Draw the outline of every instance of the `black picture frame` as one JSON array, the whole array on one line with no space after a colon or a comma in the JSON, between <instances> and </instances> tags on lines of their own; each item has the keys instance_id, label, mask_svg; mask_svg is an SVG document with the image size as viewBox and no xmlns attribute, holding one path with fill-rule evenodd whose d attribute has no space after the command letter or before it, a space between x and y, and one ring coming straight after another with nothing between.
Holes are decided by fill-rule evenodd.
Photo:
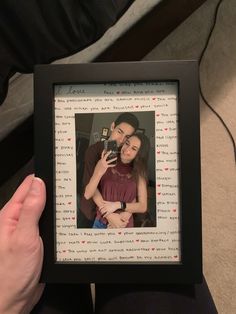
<instances>
[{"instance_id":1,"label":"black picture frame","mask_svg":"<svg viewBox=\"0 0 236 314\"><path fill-rule=\"evenodd\" d=\"M40 222L40 231L44 244L44 261L41 281L46 282L58 282L135 283L200 283L202 279L202 247L201 224L201 191L200 168L200 134L198 74L198 61L189 61L126 62L114 63L102 63L59 65L39 65L35 67L34 80L34 101L35 107L34 111L35 155L35 174L45 181L47 189L47 200L45 209ZM180 213L179 217L180 233L180 252L181 260L177 262L118 262L114 263L102 262L57 262L55 256L56 246L55 213L56 209L55 192L56 179L55 168L55 144L54 93L56 85L83 84L106 84L117 82L121 83L134 82L175 82L178 87L177 103L178 113L178 138L179 190Z\"/></svg>"}]
</instances>

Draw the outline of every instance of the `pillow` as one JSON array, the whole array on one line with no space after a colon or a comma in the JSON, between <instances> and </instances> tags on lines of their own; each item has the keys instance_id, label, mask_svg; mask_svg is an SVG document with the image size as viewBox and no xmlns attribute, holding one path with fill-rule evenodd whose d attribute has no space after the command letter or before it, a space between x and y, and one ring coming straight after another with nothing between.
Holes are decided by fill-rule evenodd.
<instances>
[{"instance_id":1,"label":"pillow","mask_svg":"<svg viewBox=\"0 0 236 314\"><path fill-rule=\"evenodd\" d=\"M41 64L50 63L57 59L65 57L81 50L90 45L101 37L107 29L115 23L131 4L135 0L32 0L28 1L22 0L0 0L0 45L1 49L0 58L0 105L3 102L6 96L8 85L8 81L16 72L25 73L32 73L35 64Z\"/></svg>"}]
</instances>

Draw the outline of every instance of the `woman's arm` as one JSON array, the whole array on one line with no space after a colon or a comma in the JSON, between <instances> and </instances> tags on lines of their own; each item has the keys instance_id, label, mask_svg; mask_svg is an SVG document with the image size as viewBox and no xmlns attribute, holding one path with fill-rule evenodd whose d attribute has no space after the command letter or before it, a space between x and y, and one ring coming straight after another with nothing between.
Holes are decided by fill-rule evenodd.
<instances>
[{"instance_id":1,"label":"woman's arm","mask_svg":"<svg viewBox=\"0 0 236 314\"><path fill-rule=\"evenodd\" d=\"M90 179L89 183L86 185L84 195L85 199L90 199L95 193L102 176L103 176L109 167L114 167L115 165L111 163L117 159L118 158L112 158L114 159L107 160L107 158L111 152L107 152L103 151L102 154L101 158L97 163L94 170L92 177Z\"/></svg>"},{"instance_id":2,"label":"woman's arm","mask_svg":"<svg viewBox=\"0 0 236 314\"><path fill-rule=\"evenodd\" d=\"M99 190L97 188L99 183L102 176L103 175L99 175L96 171L96 167L94 171L94 172L89 182L85 188L85 190L84 195L85 199L89 200L95 193L95 192Z\"/></svg>"},{"instance_id":3,"label":"woman's arm","mask_svg":"<svg viewBox=\"0 0 236 314\"><path fill-rule=\"evenodd\" d=\"M131 213L145 213L147 210L147 185L146 181L143 177L139 177L138 183L137 186L138 192L138 196L137 198L138 202L132 203L126 203L126 206L125 211Z\"/></svg>"},{"instance_id":4,"label":"woman's arm","mask_svg":"<svg viewBox=\"0 0 236 314\"><path fill-rule=\"evenodd\" d=\"M137 202L126 203L126 205L125 212L134 213L143 213L147 211L147 190L146 181L144 178L140 177L138 181L137 187L138 193ZM118 209L121 209L121 202L117 201L118 202L112 202L104 201L103 200L102 205L99 205L99 209L102 215L107 218L107 217L110 213L114 212Z\"/></svg>"}]
</instances>

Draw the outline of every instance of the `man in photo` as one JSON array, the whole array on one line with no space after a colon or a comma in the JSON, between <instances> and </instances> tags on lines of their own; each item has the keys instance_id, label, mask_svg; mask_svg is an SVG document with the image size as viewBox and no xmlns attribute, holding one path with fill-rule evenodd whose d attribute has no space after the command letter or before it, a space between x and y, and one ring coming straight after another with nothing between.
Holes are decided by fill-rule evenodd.
<instances>
[{"instance_id":1,"label":"man in photo","mask_svg":"<svg viewBox=\"0 0 236 314\"><path fill-rule=\"evenodd\" d=\"M111 123L110 130L109 141L114 140L120 149L127 139L137 130L139 126L139 122L136 116L129 112L127 113L123 113L118 116L116 120ZM101 141L89 146L85 154L84 162L83 187L85 188L89 182L93 174L95 167L97 163L101 158L102 153L104 149L104 142ZM80 208L78 209L77 226L79 228L92 228L96 214L96 205L92 199L87 199L82 195L80 203ZM116 224L119 224L118 220L122 220L117 213L117 216L115 213L111 215L116 219ZM102 198L97 188L96 191L96 199ZM108 219L109 222L109 216Z\"/></svg>"}]
</instances>

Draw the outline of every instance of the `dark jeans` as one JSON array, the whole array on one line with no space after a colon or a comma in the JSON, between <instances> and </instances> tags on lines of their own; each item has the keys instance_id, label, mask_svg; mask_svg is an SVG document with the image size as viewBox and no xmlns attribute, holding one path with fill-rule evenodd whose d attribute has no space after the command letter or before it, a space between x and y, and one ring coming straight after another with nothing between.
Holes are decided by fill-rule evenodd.
<instances>
[{"instance_id":1,"label":"dark jeans","mask_svg":"<svg viewBox=\"0 0 236 314\"><path fill-rule=\"evenodd\" d=\"M35 307L31 313L34 314L73 314L78 313L85 314L89 314L93 313L93 307L91 294L90 289L90 285L66 284L47 284L45 288L44 292L39 302Z\"/></svg>"},{"instance_id":2,"label":"dark jeans","mask_svg":"<svg viewBox=\"0 0 236 314\"><path fill-rule=\"evenodd\" d=\"M193 285L125 285L118 284L96 285L96 303L95 301L96 314L216 314L217 310L205 280L201 284ZM67 284L59 285L48 285L41 300L32 313L35 314L89 314L93 313L91 295L89 285L72 285Z\"/></svg>"}]
</instances>

